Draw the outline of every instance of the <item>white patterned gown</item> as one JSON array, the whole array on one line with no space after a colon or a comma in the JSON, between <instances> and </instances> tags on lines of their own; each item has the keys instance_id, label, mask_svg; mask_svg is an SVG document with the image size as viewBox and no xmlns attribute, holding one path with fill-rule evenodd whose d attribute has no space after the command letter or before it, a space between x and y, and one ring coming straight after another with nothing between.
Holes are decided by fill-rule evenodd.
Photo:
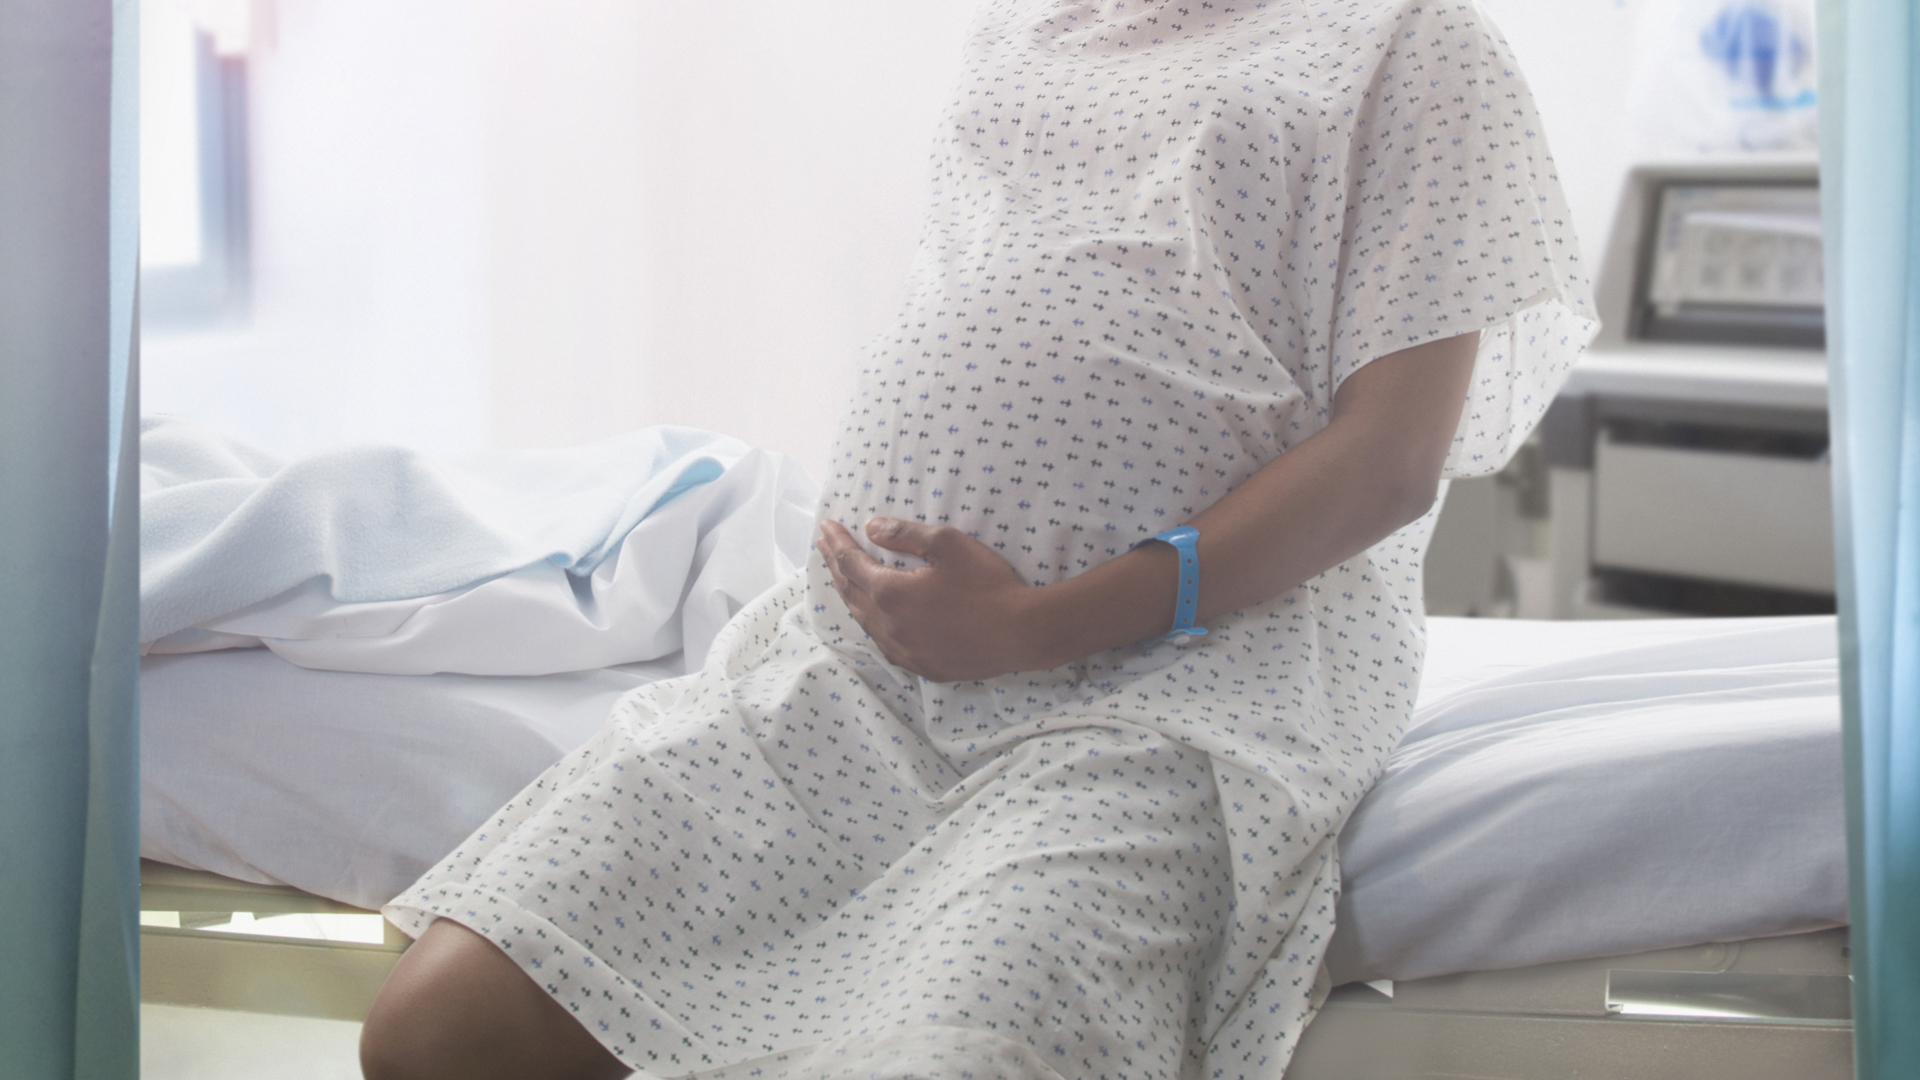
<instances>
[{"instance_id":1,"label":"white patterned gown","mask_svg":"<svg viewBox=\"0 0 1920 1080\"><path fill-rule=\"evenodd\" d=\"M1423 646L1419 568L1432 513L1387 541L1183 645L1141 643L1048 671L956 684L933 684L885 663L843 606L819 561L736 616L699 673L635 690L589 743L554 766L386 910L410 934L445 916L488 936L630 1066L652 1076L1074 1080L1278 1077L1314 1008L1339 885L1334 836L1396 745L1416 692ZM899 322L866 353L819 513L856 527L876 513L957 526L991 545L1035 584L1068 578L1193 515L1326 423L1336 387L1371 358L1477 329L1483 342L1447 474L1492 472L1531 429L1592 331L1590 292L1537 115L1504 41L1471 4L1448 0L988 0L969 34L960 84L935 141L933 202Z\"/></svg>"}]
</instances>

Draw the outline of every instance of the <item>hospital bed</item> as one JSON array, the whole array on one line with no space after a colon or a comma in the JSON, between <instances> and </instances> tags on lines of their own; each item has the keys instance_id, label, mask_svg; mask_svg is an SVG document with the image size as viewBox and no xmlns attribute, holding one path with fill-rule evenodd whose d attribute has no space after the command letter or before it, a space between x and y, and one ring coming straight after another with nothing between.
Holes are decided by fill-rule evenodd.
<instances>
[{"instance_id":1,"label":"hospital bed","mask_svg":"<svg viewBox=\"0 0 1920 1080\"><path fill-rule=\"evenodd\" d=\"M1346 886L1326 980L1332 991L1286 1074L1293 1080L1352 1078L1750 1077L1813 1080L1851 1076L1835 641L1831 617L1547 623L1434 618L1416 723L1341 839ZM541 677L400 676L308 671L260 649L149 657L143 665L143 1000L357 1019L406 942L369 910L407 884L534 775L596 729L615 698L666 670L642 665ZM358 934L325 932L324 919L359 916ZM322 929L281 930L296 915Z\"/></svg>"}]
</instances>

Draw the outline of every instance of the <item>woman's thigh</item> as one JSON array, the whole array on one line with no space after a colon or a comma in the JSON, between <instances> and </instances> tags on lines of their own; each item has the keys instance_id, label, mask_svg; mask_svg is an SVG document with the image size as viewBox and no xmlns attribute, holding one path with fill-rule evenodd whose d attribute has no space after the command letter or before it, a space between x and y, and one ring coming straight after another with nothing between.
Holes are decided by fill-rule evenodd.
<instances>
[{"instance_id":1,"label":"woman's thigh","mask_svg":"<svg viewBox=\"0 0 1920 1080\"><path fill-rule=\"evenodd\" d=\"M361 1060L366 1080L487 1080L494 1077L533 1080L596 1080L626 1076L629 1071L559 1004L486 938L456 922L437 919L403 955L376 998L362 1033Z\"/></svg>"},{"instance_id":2,"label":"woman's thigh","mask_svg":"<svg viewBox=\"0 0 1920 1080\"><path fill-rule=\"evenodd\" d=\"M1218 951L1234 883L1210 760L1203 754L1141 729L1078 729L1038 736L1004 754L988 780L910 853L848 905L832 929L849 959L838 980L859 988L843 1006L867 1032L927 1025L986 1031L1030 1050L1037 1061L1073 1080L1146 1080L1193 1074L1209 1023Z\"/></svg>"}]
</instances>

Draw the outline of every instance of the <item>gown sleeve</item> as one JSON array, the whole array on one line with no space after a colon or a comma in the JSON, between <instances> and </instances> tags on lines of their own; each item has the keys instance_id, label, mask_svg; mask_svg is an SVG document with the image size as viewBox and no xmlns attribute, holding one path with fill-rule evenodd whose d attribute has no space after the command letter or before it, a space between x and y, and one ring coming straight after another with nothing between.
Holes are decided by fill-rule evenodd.
<instances>
[{"instance_id":1,"label":"gown sleeve","mask_svg":"<svg viewBox=\"0 0 1920 1080\"><path fill-rule=\"evenodd\" d=\"M1472 3L1423 3L1415 0L1384 30L1394 35L1358 102L1349 168L1340 277L1335 288L1332 364L1333 386L1372 359L1427 342L1476 330L1483 331L1466 405L1444 470L1449 478L1493 473L1507 461L1536 424L1597 328L1588 272L1580 258L1568 209L1530 92L1499 32Z\"/></svg>"}]
</instances>

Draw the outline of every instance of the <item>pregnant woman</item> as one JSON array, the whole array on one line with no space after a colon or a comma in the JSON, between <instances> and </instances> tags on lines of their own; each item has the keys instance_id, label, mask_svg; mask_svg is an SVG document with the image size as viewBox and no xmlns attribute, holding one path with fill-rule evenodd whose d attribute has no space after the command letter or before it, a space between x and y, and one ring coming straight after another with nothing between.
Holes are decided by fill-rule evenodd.
<instances>
[{"instance_id":1,"label":"pregnant woman","mask_svg":"<svg viewBox=\"0 0 1920 1080\"><path fill-rule=\"evenodd\" d=\"M804 575L740 612L697 674L635 690L590 743L556 764L386 910L417 942L396 968L363 1032L369 1078L650 1076L1062 1080L1277 1077L1326 989L1321 969L1339 885L1335 833L1377 776L1411 712L1423 653L1420 565L1442 478L1494 471L1535 423L1591 332L1589 291L1537 116L1504 42L1472 5L1448 0L989 0L970 33L960 85L935 141L933 203L898 324L866 355L821 505L819 546Z\"/></svg>"}]
</instances>

